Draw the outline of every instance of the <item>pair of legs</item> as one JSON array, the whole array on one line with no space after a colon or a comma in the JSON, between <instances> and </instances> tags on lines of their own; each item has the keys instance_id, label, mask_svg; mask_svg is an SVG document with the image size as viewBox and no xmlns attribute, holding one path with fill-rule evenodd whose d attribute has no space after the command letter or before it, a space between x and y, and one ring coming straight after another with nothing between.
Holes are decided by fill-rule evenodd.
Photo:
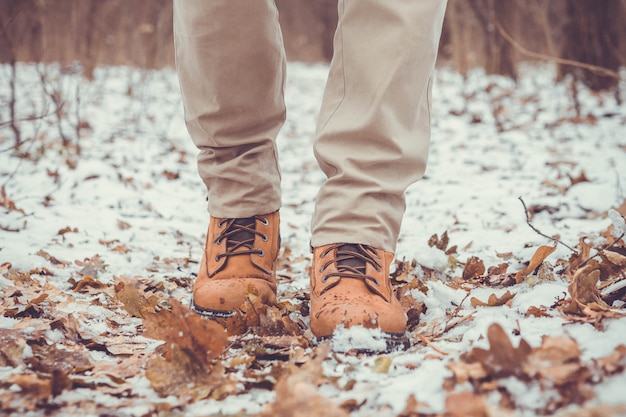
<instances>
[{"instance_id":1,"label":"pair of legs","mask_svg":"<svg viewBox=\"0 0 626 417\"><path fill-rule=\"evenodd\" d=\"M311 246L315 249L312 279L312 330L322 338L339 325L373 325L391 333L402 332L404 326L389 285L388 272L405 208L404 190L423 175L426 165L429 141L431 81L446 4L446 0L338 0L339 20L334 41L334 52L317 126L314 154L327 177L318 194L312 224ZM286 115L284 100L285 56L274 0L174 0L176 57L188 131L199 150L198 169L208 191L211 219L204 259L194 289L194 301L199 311L224 312L232 310L252 284L270 303L275 292L274 261L279 245L280 174L275 141ZM350 306L364 303L373 307L352 311ZM329 301L333 317L325 317Z\"/></svg>"}]
</instances>

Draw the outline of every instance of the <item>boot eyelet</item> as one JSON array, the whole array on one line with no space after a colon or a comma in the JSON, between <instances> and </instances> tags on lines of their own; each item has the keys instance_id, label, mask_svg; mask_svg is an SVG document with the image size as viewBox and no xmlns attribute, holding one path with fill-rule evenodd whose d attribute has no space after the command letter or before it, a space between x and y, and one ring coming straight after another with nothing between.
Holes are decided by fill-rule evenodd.
<instances>
[{"instance_id":1,"label":"boot eyelet","mask_svg":"<svg viewBox=\"0 0 626 417\"><path fill-rule=\"evenodd\" d=\"M322 277L321 282L322 283L326 283L328 280L328 275L324 275L326 276Z\"/></svg>"},{"instance_id":2,"label":"boot eyelet","mask_svg":"<svg viewBox=\"0 0 626 417\"><path fill-rule=\"evenodd\" d=\"M269 220L265 218L262 218L260 219L263 225L268 226L269 224Z\"/></svg>"},{"instance_id":3,"label":"boot eyelet","mask_svg":"<svg viewBox=\"0 0 626 417\"><path fill-rule=\"evenodd\" d=\"M216 255L215 260L217 262L221 261L220 260L220 256L218 255Z\"/></svg>"},{"instance_id":4,"label":"boot eyelet","mask_svg":"<svg viewBox=\"0 0 626 417\"><path fill-rule=\"evenodd\" d=\"M268 236L263 234L262 233L261 237L264 242L267 242L268 240Z\"/></svg>"},{"instance_id":5,"label":"boot eyelet","mask_svg":"<svg viewBox=\"0 0 626 417\"><path fill-rule=\"evenodd\" d=\"M380 287L381 284L380 283L378 280L374 280L375 285L378 287Z\"/></svg>"},{"instance_id":6,"label":"boot eyelet","mask_svg":"<svg viewBox=\"0 0 626 417\"><path fill-rule=\"evenodd\" d=\"M223 240L220 238L221 239L217 239L213 242L218 245L219 245L221 244Z\"/></svg>"},{"instance_id":7,"label":"boot eyelet","mask_svg":"<svg viewBox=\"0 0 626 417\"><path fill-rule=\"evenodd\" d=\"M218 229L219 228L223 228L221 227L223 226L225 221L224 220L220 220L217 224Z\"/></svg>"},{"instance_id":8,"label":"boot eyelet","mask_svg":"<svg viewBox=\"0 0 626 417\"><path fill-rule=\"evenodd\" d=\"M260 249L258 254L261 258L262 257L265 255L265 251L262 249Z\"/></svg>"}]
</instances>

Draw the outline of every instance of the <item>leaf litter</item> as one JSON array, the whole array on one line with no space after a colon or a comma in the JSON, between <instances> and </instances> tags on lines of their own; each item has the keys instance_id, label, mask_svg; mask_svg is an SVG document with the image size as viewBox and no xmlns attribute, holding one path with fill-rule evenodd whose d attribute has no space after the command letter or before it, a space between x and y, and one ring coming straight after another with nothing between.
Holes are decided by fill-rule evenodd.
<instances>
[{"instance_id":1,"label":"leaf litter","mask_svg":"<svg viewBox=\"0 0 626 417\"><path fill-rule=\"evenodd\" d=\"M91 129L80 139L81 157L59 147L53 123L44 134L24 123L24 135L38 133L38 152L0 153L0 176L7 177L0 194L0 285L0 414L57 415L127 415L392 416L625 415L623 388L626 383L626 269L624 174L626 150L621 143L626 113L609 95L600 97L579 89L588 116L574 121L565 85L552 83L550 67L531 67L514 89L506 79L476 72L464 77L441 68L434 90L433 145L426 178L408 191L406 214L391 277L395 293L408 315L410 349L370 355L318 343L308 329L308 225L315 193L323 179L311 151L316 109L323 90L326 67L291 64L286 99L291 110L279 143L284 192L283 247L279 261L279 303L264 306L251 288L241 309L232 317L212 321L191 312L187 306L203 243L202 228L206 227L201 184L189 155L196 153L185 131L176 77L172 70L144 72L145 89L127 88L137 81L138 71L128 68L99 68L91 84L70 73L64 81L85 92L81 111ZM40 86L34 67L22 63L18 88L31 92ZM534 120L528 122L518 111L490 114L490 102L501 108L530 105ZM337 332L337 341L355 338L355 329ZM30 112L37 101L23 101L19 112ZM527 214L519 205L520 194L529 204ZM0 136L0 144L9 145L9 135ZM602 118L608 111L625 117Z\"/></svg>"}]
</instances>

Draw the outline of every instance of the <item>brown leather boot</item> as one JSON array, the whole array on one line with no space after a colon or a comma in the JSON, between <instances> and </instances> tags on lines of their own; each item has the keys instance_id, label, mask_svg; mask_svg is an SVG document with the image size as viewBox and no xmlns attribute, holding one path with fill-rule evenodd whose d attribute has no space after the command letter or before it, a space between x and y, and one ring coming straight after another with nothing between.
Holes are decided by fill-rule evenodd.
<instances>
[{"instance_id":1,"label":"brown leather boot","mask_svg":"<svg viewBox=\"0 0 626 417\"><path fill-rule=\"evenodd\" d=\"M276 303L276 260L280 246L279 225L279 212L240 219L220 218L211 217L208 231L206 244L198 275L193 287L192 308L201 314L218 317L224 317L233 314L244 302L251 289L261 298L262 302L270 305Z\"/></svg>"},{"instance_id":2,"label":"brown leather boot","mask_svg":"<svg viewBox=\"0 0 626 417\"><path fill-rule=\"evenodd\" d=\"M388 337L388 347L400 345L406 346L408 342L405 336L407 320L401 304L392 291L389 275L389 270L394 254L367 245L339 243L313 248L313 266L311 272L311 330L318 339L330 337L338 326L342 325L346 328L357 326L373 329L381 329Z\"/></svg>"}]
</instances>

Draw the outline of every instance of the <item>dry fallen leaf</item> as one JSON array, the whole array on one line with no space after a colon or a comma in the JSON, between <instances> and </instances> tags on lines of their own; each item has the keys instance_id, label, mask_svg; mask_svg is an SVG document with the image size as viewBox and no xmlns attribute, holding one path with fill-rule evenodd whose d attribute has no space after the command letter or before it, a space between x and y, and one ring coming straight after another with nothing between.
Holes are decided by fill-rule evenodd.
<instances>
[{"instance_id":1,"label":"dry fallen leaf","mask_svg":"<svg viewBox=\"0 0 626 417\"><path fill-rule=\"evenodd\" d=\"M516 283L520 283L529 275L551 254L556 250L556 244L553 246L540 246L532 257L528 266L524 269L518 272L515 277Z\"/></svg>"},{"instance_id":2,"label":"dry fallen leaf","mask_svg":"<svg viewBox=\"0 0 626 417\"><path fill-rule=\"evenodd\" d=\"M488 411L483 397L472 392L466 391L449 394L446 398L445 405L446 413L446 417L491 417Z\"/></svg>"},{"instance_id":3,"label":"dry fallen leaf","mask_svg":"<svg viewBox=\"0 0 626 417\"><path fill-rule=\"evenodd\" d=\"M581 368L580 357L580 350L576 341L567 337L555 337L543 336L541 345L530 353L524 366L524 372L529 376L533 378L538 378L544 381L549 380L554 385L562 385L574 380L575 374L587 371L586 368Z\"/></svg>"},{"instance_id":4,"label":"dry fallen leaf","mask_svg":"<svg viewBox=\"0 0 626 417\"><path fill-rule=\"evenodd\" d=\"M26 341L21 333L14 330L0 328L0 367L12 367L14 368L23 363L23 353L26 346Z\"/></svg>"},{"instance_id":5,"label":"dry fallen leaf","mask_svg":"<svg viewBox=\"0 0 626 417\"><path fill-rule=\"evenodd\" d=\"M135 279L131 279L120 277L115 277L115 296L123 304L123 308L134 317L144 317L144 312L149 311L154 309L158 301L157 297L153 295L149 297L146 297L145 292L139 289L140 283Z\"/></svg>"},{"instance_id":6,"label":"dry fallen leaf","mask_svg":"<svg viewBox=\"0 0 626 417\"><path fill-rule=\"evenodd\" d=\"M593 304L595 308L600 308L606 310L610 308L602 299L597 284L600 278L600 271L598 261L592 260L584 266L576 271L568 288L568 291L571 297L571 302L562 308L564 312L570 314L585 315L584 307Z\"/></svg>"},{"instance_id":7,"label":"dry fallen leaf","mask_svg":"<svg viewBox=\"0 0 626 417\"><path fill-rule=\"evenodd\" d=\"M34 343L30 345L34 356L25 359L30 368L38 372L49 374L56 370L68 374L83 372L93 368L93 363L90 355L80 347L80 345L73 347L56 344L49 345L45 344L41 345Z\"/></svg>"},{"instance_id":8,"label":"dry fallen leaf","mask_svg":"<svg viewBox=\"0 0 626 417\"><path fill-rule=\"evenodd\" d=\"M490 307L503 305L513 299L516 294L509 291L506 291L503 295L499 297L492 293L489 297L487 302L484 302L474 297L472 297L470 301L473 308L475 308L478 306L485 306Z\"/></svg>"},{"instance_id":9,"label":"dry fallen leaf","mask_svg":"<svg viewBox=\"0 0 626 417\"><path fill-rule=\"evenodd\" d=\"M487 336L490 345L489 349L475 348L465 356L469 362L479 362L488 373L490 375L497 378L515 375L521 375L522 371L522 365L526 360L531 351L530 345L523 339L521 339L518 347L514 348L508 336L499 324L493 324L488 329Z\"/></svg>"},{"instance_id":10,"label":"dry fallen leaf","mask_svg":"<svg viewBox=\"0 0 626 417\"><path fill-rule=\"evenodd\" d=\"M34 374L24 374L22 375L11 375L7 378L8 382L18 385L26 395L32 398L33 402L37 402L41 400L47 400L52 394L51 379L44 379Z\"/></svg>"},{"instance_id":11,"label":"dry fallen leaf","mask_svg":"<svg viewBox=\"0 0 626 417\"><path fill-rule=\"evenodd\" d=\"M175 395L184 398L189 398L194 401L210 398L218 400L223 398L224 394L234 394L237 390L236 386L237 382L230 377L226 377L224 368L219 362L212 366L195 361L195 356L191 356L176 344L172 344L168 351L169 360L155 355L149 360L146 367L146 375L153 389L161 396Z\"/></svg>"},{"instance_id":12,"label":"dry fallen leaf","mask_svg":"<svg viewBox=\"0 0 626 417\"><path fill-rule=\"evenodd\" d=\"M260 417L347 417L348 415L340 406L319 394L317 387L323 382L322 362L326 359L330 350L330 344L323 344L317 348L315 357L300 367L292 366L290 370L278 380L275 387L276 399L263 410Z\"/></svg>"},{"instance_id":13,"label":"dry fallen leaf","mask_svg":"<svg viewBox=\"0 0 626 417\"><path fill-rule=\"evenodd\" d=\"M470 257L466 262L466 264L461 277L465 280L469 280L477 278L481 276L485 273L485 267L484 262L477 257Z\"/></svg>"},{"instance_id":14,"label":"dry fallen leaf","mask_svg":"<svg viewBox=\"0 0 626 417\"><path fill-rule=\"evenodd\" d=\"M525 314L525 317L531 317L529 316L538 317L551 317L551 315L546 312L545 309L539 308L535 306L530 306Z\"/></svg>"}]
</instances>

